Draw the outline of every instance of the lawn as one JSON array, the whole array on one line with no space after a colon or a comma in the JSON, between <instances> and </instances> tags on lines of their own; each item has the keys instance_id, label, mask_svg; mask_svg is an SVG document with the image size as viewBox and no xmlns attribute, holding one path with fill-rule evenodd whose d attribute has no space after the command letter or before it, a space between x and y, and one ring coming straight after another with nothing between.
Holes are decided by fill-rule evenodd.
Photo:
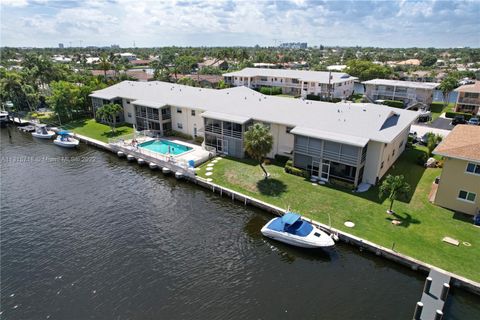
<instances>
[{"instance_id":1,"label":"lawn","mask_svg":"<svg viewBox=\"0 0 480 320\"><path fill-rule=\"evenodd\" d=\"M116 137L133 133L133 128L128 125L121 125L117 126L115 132L112 132L110 127L104 124L98 123L93 119L86 119L82 120L78 120L62 125L62 128L67 129L75 133L99 140L103 142L108 142L108 139Z\"/></svg>"},{"instance_id":2,"label":"lawn","mask_svg":"<svg viewBox=\"0 0 480 320\"><path fill-rule=\"evenodd\" d=\"M212 182L240 192L283 208L289 207L305 216L327 224L330 216L333 227L366 239L388 248L393 248L399 252L471 279L480 283L480 271L477 264L480 259L480 229L473 226L471 218L431 204L428 200L431 185L436 176L440 175L440 169L425 169L415 163L416 158L426 150L418 148L406 150L389 172L393 174L404 174L412 189L411 195L402 201L396 201L394 205L395 215L387 215L388 201L378 199L378 187L371 188L367 193L354 193L350 190L327 186L314 185L303 178L285 173L281 164L272 164L265 167L271 175L269 179L264 180L259 166L251 161L241 161L237 159L223 158L213 166ZM445 235L462 241L458 247L440 241ZM198 169L199 176L205 177L207 162ZM352 221L356 224L354 228L346 228L343 223L348 220ZM392 218L403 222L397 227L391 223ZM465 246L462 242L468 242L472 246Z\"/></svg>"},{"instance_id":3,"label":"lawn","mask_svg":"<svg viewBox=\"0 0 480 320\"><path fill-rule=\"evenodd\" d=\"M441 114L448 111L452 111L454 106L454 103L449 103L446 107L443 102L434 102L430 105L430 109L432 117L432 121L436 120Z\"/></svg>"}]
</instances>

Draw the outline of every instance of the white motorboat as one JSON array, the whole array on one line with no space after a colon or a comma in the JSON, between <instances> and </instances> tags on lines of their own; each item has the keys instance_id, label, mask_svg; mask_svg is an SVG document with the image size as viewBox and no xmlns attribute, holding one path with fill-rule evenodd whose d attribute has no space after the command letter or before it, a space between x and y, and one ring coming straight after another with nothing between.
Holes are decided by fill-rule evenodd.
<instances>
[{"instance_id":1,"label":"white motorboat","mask_svg":"<svg viewBox=\"0 0 480 320\"><path fill-rule=\"evenodd\" d=\"M47 130L47 128L45 124L37 124L35 127L35 131L31 133L33 137L37 138L46 139L50 139L56 134L54 133L56 132Z\"/></svg>"},{"instance_id":2,"label":"white motorboat","mask_svg":"<svg viewBox=\"0 0 480 320\"><path fill-rule=\"evenodd\" d=\"M71 136L70 132L63 130L56 133L58 134L57 138L53 141L56 145L67 148L74 148L78 146L79 144L79 140L75 139Z\"/></svg>"},{"instance_id":3,"label":"white motorboat","mask_svg":"<svg viewBox=\"0 0 480 320\"><path fill-rule=\"evenodd\" d=\"M266 237L292 245L305 248L325 248L334 246L335 242L329 235L306 221L301 219L301 216L295 213L287 212L282 217L278 217L271 220L261 229L261 233Z\"/></svg>"}]
</instances>

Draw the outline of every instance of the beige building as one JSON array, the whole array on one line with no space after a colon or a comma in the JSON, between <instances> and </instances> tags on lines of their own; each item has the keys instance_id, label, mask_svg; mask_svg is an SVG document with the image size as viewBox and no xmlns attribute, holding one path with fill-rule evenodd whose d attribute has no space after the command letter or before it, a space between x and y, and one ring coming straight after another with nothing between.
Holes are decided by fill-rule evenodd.
<instances>
[{"instance_id":1,"label":"beige building","mask_svg":"<svg viewBox=\"0 0 480 320\"><path fill-rule=\"evenodd\" d=\"M113 102L121 104L124 110L117 121L131 123L140 131L145 130L153 131L161 135L169 135L173 130L196 137L204 137L204 146L214 148L217 153L239 158L246 157L243 145L244 134L253 123L260 122L268 126L274 139L274 144L271 152L267 156L272 158L279 154L293 159L294 166L308 171L312 176L325 181L336 180L356 186L361 183L376 184L405 149L410 126L418 116L416 112L372 104L352 103L334 103L267 96L245 87L240 87L218 90L185 86L157 81L145 82L125 81L104 89L93 92L90 96L95 110L106 103Z\"/></svg>"},{"instance_id":2,"label":"beige building","mask_svg":"<svg viewBox=\"0 0 480 320\"><path fill-rule=\"evenodd\" d=\"M362 82L365 86L365 95L371 100L393 100L402 101L405 105L407 107L420 103L428 106L432 103L434 91L440 84L439 83L406 81L383 79L374 79L372 80Z\"/></svg>"},{"instance_id":3,"label":"beige building","mask_svg":"<svg viewBox=\"0 0 480 320\"><path fill-rule=\"evenodd\" d=\"M358 78L349 75L345 73L337 72L310 71L304 70L280 69L255 68L244 68L243 70L223 74L225 82L233 86L244 86L255 89L263 86L268 87L281 87L283 93L291 95L305 97L308 95L316 95L325 98L329 97L342 99L351 96L354 90L354 83Z\"/></svg>"},{"instance_id":4,"label":"beige building","mask_svg":"<svg viewBox=\"0 0 480 320\"><path fill-rule=\"evenodd\" d=\"M468 125L457 125L452 131L437 147L434 151L434 154L443 156L445 160L434 203L440 206L457 211L473 215L479 213L480 207L480 127Z\"/></svg>"},{"instance_id":5,"label":"beige building","mask_svg":"<svg viewBox=\"0 0 480 320\"><path fill-rule=\"evenodd\" d=\"M463 85L454 90L458 93L455 109L456 112L462 112L475 114L480 115L480 81L477 81L473 84Z\"/></svg>"}]
</instances>

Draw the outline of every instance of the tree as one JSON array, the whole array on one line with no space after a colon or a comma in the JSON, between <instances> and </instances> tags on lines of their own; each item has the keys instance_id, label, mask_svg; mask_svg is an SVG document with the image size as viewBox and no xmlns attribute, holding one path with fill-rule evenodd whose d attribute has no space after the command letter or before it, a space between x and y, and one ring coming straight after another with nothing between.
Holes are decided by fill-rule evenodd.
<instances>
[{"instance_id":1,"label":"tree","mask_svg":"<svg viewBox=\"0 0 480 320\"><path fill-rule=\"evenodd\" d=\"M108 123L110 126L112 132L115 132L116 122L116 118L119 112L120 112L124 109L118 104L110 103L104 105L98 109L97 109L96 113L96 117L101 119Z\"/></svg>"},{"instance_id":2,"label":"tree","mask_svg":"<svg viewBox=\"0 0 480 320\"><path fill-rule=\"evenodd\" d=\"M347 62L347 67L345 72L353 76L358 77L362 81L370 80L377 78L387 78L394 72L390 67L386 66L379 65L369 61L361 60L351 60Z\"/></svg>"},{"instance_id":3,"label":"tree","mask_svg":"<svg viewBox=\"0 0 480 320\"><path fill-rule=\"evenodd\" d=\"M100 57L99 64L100 69L104 71L104 79L106 83L107 81L107 71L110 70L111 66L111 64L107 56L105 54Z\"/></svg>"},{"instance_id":4,"label":"tree","mask_svg":"<svg viewBox=\"0 0 480 320\"><path fill-rule=\"evenodd\" d=\"M244 146L245 150L254 160L258 161L260 166L264 173L265 179L269 178L268 177L268 173L263 166L263 162L266 155L272 150L273 144L273 137L270 132L269 127L263 124L259 123L255 123L254 125L249 127L249 129L245 132L244 137Z\"/></svg>"},{"instance_id":5,"label":"tree","mask_svg":"<svg viewBox=\"0 0 480 320\"><path fill-rule=\"evenodd\" d=\"M409 194L410 189L410 185L404 180L404 176L402 175L393 176L389 174L386 178L382 183L380 187L379 193L379 197L382 198L385 196L390 200L390 205L388 213L393 213L392 209L394 201L401 195L405 196Z\"/></svg>"},{"instance_id":6,"label":"tree","mask_svg":"<svg viewBox=\"0 0 480 320\"><path fill-rule=\"evenodd\" d=\"M421 61L421 65L427 67L433 66L437 61L437 58L435 56L431 55L426 55Z\"/></svg>"},{"instance_id":7,"label":"tree","mask_svg":"<svg viewBox=\"0 0 480 320\"><path fill-rule=\"evenodd\" d=\"M445 107L448 103L449 101L450 94L454 89L458 87L458 82L457 78L454 77L449 75L442 80L438 88L442 93L444 99L444 103Z\"/></svg>"},{"instance_id":8,"label":"tree","mask_svg":"<svg viewBox=\"0 0 480 320\"><path fill-rule=\"evenodd\" d=\"M433 151L438 144L439 143L442 141L442 137L440 135L429 132L427 138L427 143L428 157L431 157Z\"/></svg>"},{"instance_id":9,"label":"tree","mask_svg":"<svg viewBox=\"0 0 480 320\"><path fill-rule=\"evenodd\" d=\"M50 83L51 95L47 99L48 103L53 109L55 113L59 118L60 122L63 119L67 118L68 120L72 120L74 111L77 111L82 105L83 101L79 85L65 81L54 81Z\"/></svg>"}]
</instances>

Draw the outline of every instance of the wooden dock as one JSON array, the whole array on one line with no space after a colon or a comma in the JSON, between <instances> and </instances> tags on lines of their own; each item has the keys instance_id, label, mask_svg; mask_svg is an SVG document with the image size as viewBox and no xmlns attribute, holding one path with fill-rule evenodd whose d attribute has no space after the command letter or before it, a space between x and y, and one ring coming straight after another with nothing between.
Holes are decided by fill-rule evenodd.
<instances>
[{"instance_id":1,"label":"wooden dock","mask_svg":"<svg viewBox=\"0 0 480 320\"><path fill-rule=\"evenodd\" d=\"M413 320L441 320L443 317L443 311L444 305L448 297L450 286L451 277L433 268L432 268L426 280L422 294L421 301L417 303L415 310Z\"/></svg>"}]
</instances>

